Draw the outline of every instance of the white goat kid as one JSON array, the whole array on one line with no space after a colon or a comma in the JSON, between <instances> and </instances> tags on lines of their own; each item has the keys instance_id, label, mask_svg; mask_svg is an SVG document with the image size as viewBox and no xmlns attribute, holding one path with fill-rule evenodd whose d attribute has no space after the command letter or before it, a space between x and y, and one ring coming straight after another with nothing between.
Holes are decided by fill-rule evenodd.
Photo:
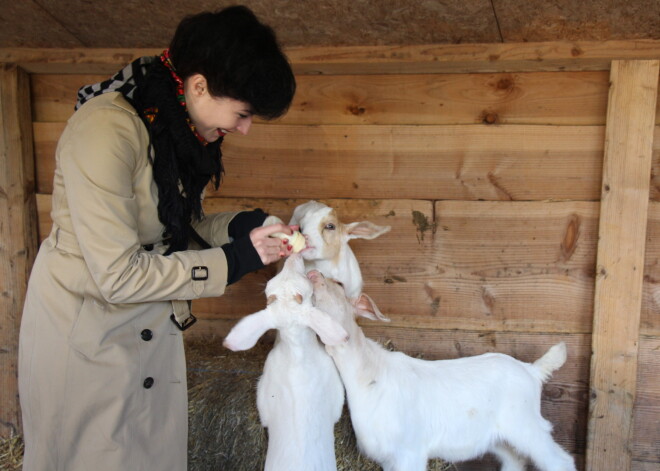
<instances>
[{"instance_id":1,"label":"white goat kid","mask_svg":"<svg viewBox=\"0 0 660 471\"><path fill-rule=\"evenodd\" d=\"M353 239L373 239L389 231L391 226L379 226L368 221L353 222L346 224L340 222L334 209L322 203L313 200L295 207L289 225L297 225L307 241L307 248L302 251L307 271L315 269L327 276L339 281L344 285L347 295L352 298L357 298L362 291L363 281L360 268L356 258L348 243Z\"/></svg>"},{"instance_id":2,"label":"white goat kid","mask_svg":"<svg viewBox=\"0 0 660 471\"><path fill-rule=\"evenodd\" d=\"M267 282L266 291L269 305L263 310L245 317L230 331L224 342L225 346L233 351L250 349L268 329L278 329L275 345L269 353L257 388L257 405L262 425L268 428L268 446L265 467L265 471L336 471L334 425L340 418L344 401L344 390L335 366L316 337L317 332L326 345L335 345L346 341L347 333L326 314L312 306L312 285L305 275L303 259L298 254L288 257L280 273Z\"/></svg>"},{"instance_id":3,"label":"white goat kid","mask_svg":"<svg viewBox=\"0 0 660 471\"><path fill-rule=\"evenodd\" d=\"M527 456L543 471L576 471L573 458L552 440L551 424L540 415L541 384L566 361L566 348L563 342L554 346L543 356L531 365L502 354L489 354L452 360L425 361L387 350L365 336L356 322L355 316L386 320L367 295L349 301L340 285L313 270L307 276L313 281L316 307L327 312L342 325L349 335L349 342L339 345L327 345L326 349L333 358L345 386L352 421L361 450L381 465L385 471L425 471L428 458L441 458L452 463L477 458L488 452L495 454L502 463L502 471L524 471Z\"/></svg>"}]
</instances>

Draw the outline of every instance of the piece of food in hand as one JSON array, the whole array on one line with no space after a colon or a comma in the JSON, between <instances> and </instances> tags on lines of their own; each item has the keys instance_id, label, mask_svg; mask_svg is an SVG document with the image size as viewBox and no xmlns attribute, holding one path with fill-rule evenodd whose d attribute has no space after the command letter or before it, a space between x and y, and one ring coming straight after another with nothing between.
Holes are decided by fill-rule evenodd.
<instances>
[{"instance_id":1,"label":"piece of food in hand","mask_svg":"<svg viewBox=\"0 0 660 471\"><path fill-rule=\"evenodd\" d=\"M303 250L306 246L306 241L304 236L298 231L293 231L292 235L288 235L284 233L280 232L275 233L271 234L271 237L276 237L282 239L288 239L289 243L292 247L293 252L297 253Z\"/></svg>"}]
</instances>

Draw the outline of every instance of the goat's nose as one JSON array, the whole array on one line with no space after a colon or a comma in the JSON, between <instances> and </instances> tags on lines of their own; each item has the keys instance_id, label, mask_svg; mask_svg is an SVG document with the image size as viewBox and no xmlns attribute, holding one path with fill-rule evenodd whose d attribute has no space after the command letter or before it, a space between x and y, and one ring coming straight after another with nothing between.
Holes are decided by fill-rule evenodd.
<instances>
[{"instance_id":1,"label":"goat's nose","mask_svg":"<svg viewBox=\"0 0 660 471\"><path fill-rule=\"evenodd\" d=\"M317 270L312 270L307 273L308 280L309 279L313 282L315 282L324 278L322 274Z\"/></svg>"}]
</instances>

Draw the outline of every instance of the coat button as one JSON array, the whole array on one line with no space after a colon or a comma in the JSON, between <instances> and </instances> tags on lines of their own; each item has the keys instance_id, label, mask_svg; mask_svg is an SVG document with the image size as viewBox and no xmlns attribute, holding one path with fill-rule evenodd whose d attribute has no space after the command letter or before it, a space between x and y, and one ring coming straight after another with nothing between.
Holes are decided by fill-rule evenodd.
<instances>
[{"instance_id":1,"label":"coat button","mask_svg":"<svg viewBox=\"0 0 660 471\"><path fill-rule=\"evenodd\" d=\"M153 337L153 332L149 329L145 329L141 331L140 335L142 340L146 341L150 341Z\"/></svg>"},{"instance_id":2,"label":"coat button","mask_svg":"<svg viewBox=\"0 0 660 471\"><path fill-rule=\"evenodd\" d=\"M153 386L154 382L154 380L152 377L148 377L144 380L143 385L145 389L149 389Z\"/></svg>"}]
</instances>

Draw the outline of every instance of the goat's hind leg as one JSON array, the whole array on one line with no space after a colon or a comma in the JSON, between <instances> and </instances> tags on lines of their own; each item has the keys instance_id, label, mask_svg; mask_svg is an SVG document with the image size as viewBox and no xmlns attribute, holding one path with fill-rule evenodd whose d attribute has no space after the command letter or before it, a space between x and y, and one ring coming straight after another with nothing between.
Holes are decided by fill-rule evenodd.
<instances>
[{"instance_id":1,"label":"goat's hind leg","mask_svg":"<svg viewBox=\"0 0 660 471\"><path fill-rule=\"evenodd\" d=\"M498 459L502 465L500 471L524 471L527 460L514 451L511 447L505 444L500 444L495 446L490 450Z\"/></svg>"},{"instance_id":2,"label":"goat's hind leg","mask_svg":"<svg viewBox=\"0 0 660 471\"><path fill-rule=\"evenodd\" d=\"M530 457L537 467L543 471L576 471L574 460L570 454L569 454L548 436L547 441L538 444L530 453Z\"/></svg>"},{"instance_id":3,"label":"goat's hind leg","mask_svg":"<svg viewBox=\"0 0 660 471\"><path fill-rule=\"evenodd\" d=\"M515 450L530 457L534 464L542 471L576 471L574 460L566 451L553 440L548 426L546 430L545 427L534 427L525 433L525 438L516 440L508 440Z\"/></svg>"},{"instance_id":4,"label":"goat's hind leg","mask_svg":"<svg viewBox=\"0 0 660 471\"><path fill-rule=\"evenodd\" d=\"M427 466L428 458L407 454L405 455L398 455L393 457L386 463L382 463L383 471L427 471Z\"/></svg>"}]
</instances>

